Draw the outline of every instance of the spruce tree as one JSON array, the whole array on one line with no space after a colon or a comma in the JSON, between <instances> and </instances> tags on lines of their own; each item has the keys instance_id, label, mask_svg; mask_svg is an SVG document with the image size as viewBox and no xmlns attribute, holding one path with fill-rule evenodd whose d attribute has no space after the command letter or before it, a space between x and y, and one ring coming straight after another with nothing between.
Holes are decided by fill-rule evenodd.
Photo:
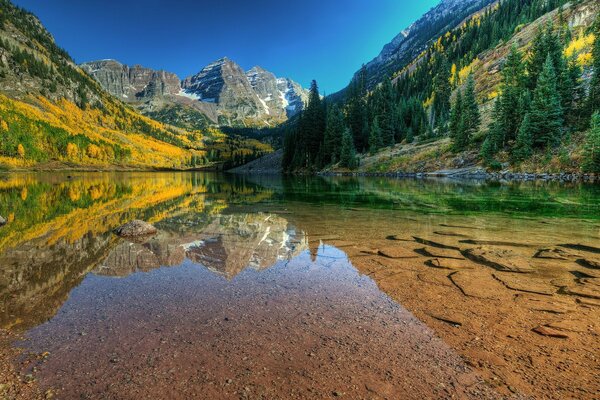
<instances>
[{"instance_id":1,"label":"spruce tree","mask_svg":"<svg viewBox=\"0 0 600 400\"><path fill-rule=\"evenodd\" d=\"M356 152L354 145L353 140L352 134L348 128L344 132L342 142L340 161L340 166L346 168L353 169L357 167Z\"/></svg>"},{"instance_id":2,"label":"spruce tree","mask_svg":"<svg viewBox=\"0 0 600 400\"><path fill-rule=\"evenodd\" d=\"M584 149L583 170L586 172L600 173L600 112L597 112L592 116L591 127L587 134Z\"/></svg>"},{"instance_id":3,"label":"spruce tree","mask_svg":"<svg viewBox=\"0 0 600 400\"><path fill-rule=\"evenodd\" d=\"M526 114L521 125L512 154L513 161L516 162L523 161L531 157L532 153L533 141L532 128L529 114Z\"/></svg>"},{"instance_id":4,"label":"spruce tree","mask_svg":"<svg viewBox=\"0 0 600 400\"><path fill-rule=\"evenodd\" d=\"M553 146L559 143L562 135L563 121L562 115L561 100L557 88L556 77L552 60L550 55L548 55L542 71L538 79L531 106L530 115L530 122L534 146Z\"/></svg>"},{"instance_id":5,"label":"spruce tree","mask_svg":"<svg viewBox=\"0 0 600 400\"><path fill-rule=\"evenodd\" d=\"M462 91L458 88L455 100L452 106L449 122L449 129L450 137L455 142L460 135L461 122L463 111Z\"/></svg>"},{"instance_id":6,"label":"spruce tree","mask_svg":"<svg viewBox=\"0 0 600 400\"><path fill-rule=\"evenodd\" d=\"M327 117L327 121L325 133L324 146L324 151L323 151L326 162L337 163L340 158L342 138L345 128L344 115L338 106L335 103L329 110Z\"/></svg>"},{"instance_id":7,"label":"spruce tree","mask_svg":"<svg viewBox=\"0 0 600 400\"><path fill-rule=\"evenodd\" d=\"M311 84L308 104L302 114L302 118L299 125L299 131L302 143L305 147L305 167L320 167L318 157L323 142L326 122L325 111L325 107L319 93L317 82L314 79Z\"/></svg>"},{"instance_id":8,"label":"spruce tree","mask_svg":"<svg viewBox=\"0 0 600 400\"><path fill-rule=\"evenodd\" d=\"M368 117L366 99L367 89L366 91L367 71L364 65L359 73L351 83L348 90L348 98L346 105L347 124L352 132L355 147L361 151L368 148L368 138L369 134L368 121Z\"/></svg>"},{"instance_id":9,"label":"spruce tree","mask_svg":"<svg viewBox=\"0 0 600 400\"><path fill-rule=\"evenodd\" d=\"M592 53L593 59L593 73L590 85L589 93L586 106L587 116L591 116L596 112L600 111L600 14L595 21L595 35L596 39Z\"/></svg>"},{"instance_id":10,"label":"spruce tree","mask_svg":"<svg viewBox=\"0 0 600 400\"><path fill-rule=\"evenodd\" d=\"M382 138L382 131L379 124L379 117L375 117L375 118L371 126L371 130L369 138L369 150L371 154L374 154L384 146Z\"/></svg>"},{"instance_id":11,"label":"spruce tree","mask_svg":"<svg viewBox=\"0 0 600 400\"><path fill-rule=\"evenodd\" d=\"M450 83L450 68L446 57L442 55L442 59L433 83L433 120L436 126L443 126L447 121L450 111L450 103L451 91L452 91Z\"/></svg>"},{"instance_id":12,"label":"spruce tree","mask_svg":"<svg viewBox=\"0 0 600 400\"><path fill-rule=\"evenodd\" d=\"M475 83L473 75L469 75L466 86L463 98L463 111L462 115L463 123L462 123L464 131L463 138L465 146L469 143L472 137L479 129L481 122L481 118L478 104L476 99L475 88Z\"/></svg>"},{"instance_id":13,"label":"spruce tree","mask_svg":"<svg viewBox=\"0 0 600 400\"><path fill-rule=\"evenodd\" d=\"M499 102L496 117L501 129L503 130L503 143L515 139L523 118L524 110L520 106L522 97L526 90L526 86L522 56L515 45L513 45L508 56L502 72L501 96L496 100Z\"/></svg>"}]
</instances>

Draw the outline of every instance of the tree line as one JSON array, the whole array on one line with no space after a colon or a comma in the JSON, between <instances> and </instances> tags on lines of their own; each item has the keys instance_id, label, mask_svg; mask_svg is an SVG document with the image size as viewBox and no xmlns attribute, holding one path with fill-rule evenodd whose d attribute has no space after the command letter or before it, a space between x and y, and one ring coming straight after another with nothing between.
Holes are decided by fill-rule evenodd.
<instances>
[{"instance_id":1,"label":"tree line","mask_svg":"<svg viewBox=\"0 0 600 400\"><path fill-rule=\"evenodd\" d=\"M285 135L283 165L285 171L315 171L334 164L351 169L357 167L357 153L373 153L397 143L410 143L418 138L419 142L450 135L454 152L477 148L487 166L498 168L497 154L507 152L513 165L527 160L537 152L550 151L570 140L572 133L589 130L585 140L583 169L600 173L600 142L597 132L600 118L593 113L600 111L600 40L595 39L590 68L592 78L584 81L582 66L574 56L568 56L565 50L572 39L572 33L562 14L563 1L505 0L471 19L458 28L443 35L424 52L411 71L401 71L393 78L388 78L371 91L367 90L367 70L363 68L349 86L345 101L331 105L319 95L317 83L313 80L308 106ZM485 132L480 132L481 118L474 79L469 66L481 51L493 47L500 41L506 41L525 24L558 7L558 25L549 22L539 28L527 53L523 53L514 44L503 62L500 85L492 114L492 120ZM589 32L600 38L599 18Z\"/></svg>"}]
</instances>

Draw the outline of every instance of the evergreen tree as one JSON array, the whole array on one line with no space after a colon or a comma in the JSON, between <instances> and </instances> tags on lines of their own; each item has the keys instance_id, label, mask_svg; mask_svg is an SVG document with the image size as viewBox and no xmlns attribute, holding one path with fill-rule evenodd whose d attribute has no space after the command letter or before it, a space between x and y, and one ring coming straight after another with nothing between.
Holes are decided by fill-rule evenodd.
<instances>
[{"instance_id":1,"label":"evergreen tree","mask_svg":"<svg viewBox=\"0 0 600 400\"><path fill-rule=\"evenodd\" d=\"M583 171L587 172L600 173L600 112L596 112L592 117L591 128L587 134L584 149Z\"/></svg>"},{"instance_id":2,"label":"evergreen tree","mask_svg":"<svg viewBox=\"0 0 600 400\"><path fill-rule=\"evenodd\" d=\"M518 133L515 146L512 153L512 157L515 162L521 161L525 160L531 156L533 152L532 148L533 146L533 141L532 128L529 114L526 114L524 118Z\"/></svg>"},{"instance_id":3,"label":"evergreen tree","mask_svg":"<svg viewBox=\"0 0 600 400\"><path fill-rule=\"evenodd\" d=\"M349 129L346 129L343 135L340 160L340 166L346 168L353 169L357 167L356 151L354 146L352 134Z\"/></svg>"},{"instance_id":4,"label":"evergreen tree","mask_svg":"<svg viewBox=\"0 0 600 400\"><path fill-rule=\"evenodd\" d=\"M500 102L497 101L494 108L493 115L493 119L481 149L481 155L488 164L492 161L494 157L502 147L504 142L504 131L500 123L501 107Z\"/></svg>"},{"instance_id":5,"label":"evergreen tree","mask_svg":"<svg viewBox=\"0 0 600 400\"><path fill-rule=\"evenodd\" d=\"M371 130L369 138L369 150L371 154L374 154L384 146L382 138L382 131L379 124L379 117L375 117L375 118L371 127Z\"/></svg>"},{"instance_id":6,"label":"evergreen tree","mask_svg":"<svg viewBox=\"0 0 600 400\"><path fill-rule=\"evenodd\" d=\"M530 123L534 146L553 146L558 144L562 135L563 120L562 115L561 100L557 88L555 71L550 54L548 55L542 71L538 79L531 106L530 115Z\"/></svg>"},{"instance_id":7,"label":"evergreen tree","mask_svg":"<svg viewBox=\"0 0 600 400\"><path fill-rule=\"evenodd\" d=\"M300 142L304 147L304 156L305 160L303 166L307 168L314 167L320 167L320 161L318 156L323 143L326 120L325 119L325 106L320 96L317 83L314 79L311 84L308 104L302 114L302 118L299 124L299 136Z\"/></svg>"},{"instance_id":8,"label":"evergreen tree","mask_svg":"<svg viewBox=\"0 0 600 400\"><path fill-rule=\"evenodd\" d=\"M346 104L347 123L352 133L355 146L360 151L368 149L368 139L369 133L367 108L366 99L367 89L366 91L367 71L364 65L355 79L351 83L348 90L348 98Z\"/></svg>"},{"instance_id":9,"label":"evergreen tree","mask_svg":"<svg viewBox=\"0 0 600 400\"><path fill-rule=\"evenodd\" d=\"M328 112L324 143L324 156L327 162L335 163L339 161L340 157L342 139L345 128L344 116L338 105L333 105Z\"/></svg>"},{"instance_id":10,"label":"evergreen tree","mask_svg":"<svg viewBox=\"0 0 600 400\"><path fill-rule=\"evenodd\" d=\"M502 71L501 95L498 99L498 112L496 116L499 127L503 132L502 144L515 139L523 118L524 111L521 106L523 97L526 91L526 86L522 56L515 45L513 45L509 54L505 65Z\"/></svg>"},{"instance_id":11,"label":"evergreen tree","mask_svg":"<svg viewBox=\"0 0 600 400\"><path fill-rule=\"evenodd\" d=\"M450 110L451 85L450 84L450 68L446 57L442 56L439 69L434 79L433 86L433 121L436 126L443 126L447 121Z\"/></svg>"},{"instance_id":12,"label":"evergreen tree","mask_svg":"<svg viewBox=\"0 0 600 400\"><path fill-rule=\"evenodd\" d=\"M594 47L592 52L593 58L593 74L590 83L589 95L587 100L586 109L588 117L593 115L596 112L600 111L600 14L595 21L595 35L596 39L594 43Z\"/></svg>"},{"instance_id":13,"label":"evergreen tree","mask_svg":"<svg viewBox=\"0 0 600 400\"><path fill-rule=\"evenodd\" d=\"M452 106L449 122L449 130L450 136L453 141L456 141L461 134L460 130L462 129L461 123L463 111L462 91L459 89L457 92L455 100Z\"/></svg>"},{"instance_id":14,"label":"evergreen tree","mask_svg":"<svg viewBox=\"0 0 600 400\"><path fill-rule=\"evenodd\" d=\"M463 104L462 125L464 130L463 139L465 146L469 143L472 137L479 129L481 122L481 118L475 92L475 82L473 76L469 75L466 86L463 99Z\"/></svg>"}]
</instances>

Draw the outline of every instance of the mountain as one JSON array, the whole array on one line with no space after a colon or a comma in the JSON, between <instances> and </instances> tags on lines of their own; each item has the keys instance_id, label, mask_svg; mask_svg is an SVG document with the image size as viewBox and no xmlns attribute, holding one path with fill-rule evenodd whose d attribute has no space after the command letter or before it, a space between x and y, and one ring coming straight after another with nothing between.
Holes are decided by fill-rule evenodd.
<instances>
[{"instance_id":1,"label":"mountain","mask_svg":"<svg viewBox=\"0 0 600 400\"><path fill-rule=\"evenodd\" d=\"M102 87L116 97L133 105L144 114L160 120L186 128L201 128L212 124L241 127L256 126L272 126L285 121L301 111L308 98L308 92L297 83L287 78L278 78L272 73L257 66L246 72L238 64L227 58L223 58L208 65L196 74L181 80L175 74L164 71L157 71L139 66L130 67L113 60L96 61L82 64L82 69L99 82ZM201 120L202 126L192 126L188 123L193 120Z\"/></svg>"},{"instance_id":2,"label":"mountain","mask_svg":"<svg viewBox=\"0 0 600 400\"><path fill-rule=\"evenodd\" d=\"M438 5L434 7L406 29L402 30L391 42L385 45L377 57L365 64L368 79L368 87L372 88L376 84L381 82L387 76L397 71L424 51L429 43L447 31L459 25L462 21L473 13L497 1L495 0L442 0ZM360 71L355 74L353 79L357 79Z\"/></svg>"},{"instance_id":3,"label":"mountain","mask_svg":"<svg viewBox=\"0 0 600 400\"><path fill-rule=\"evenodd\" d=\"M0 169L45 167L50 169L59 168L159 168L217 167L224 165L234 165L271 151L271 147L255 140L226 134L209 125L209 118L217 118L217 114L203 103L180 95L181 83L176 75L161 71L154 71L138 66L129 68L113 61L105 61L82 68L76 65L68 53L57 45L51 35L34 15L14 5L8 0L0 0ZM139 101L144 103L143 112L150 116L158 109L157 116L148 117L123 102ZM93 71L100 81L108 85L108 92L85 71ZM167 100L174 97L180 99L179 103L171 103ZM184 107L187 103L194 107L195 113Z\"/></svg>"}]
</instances>

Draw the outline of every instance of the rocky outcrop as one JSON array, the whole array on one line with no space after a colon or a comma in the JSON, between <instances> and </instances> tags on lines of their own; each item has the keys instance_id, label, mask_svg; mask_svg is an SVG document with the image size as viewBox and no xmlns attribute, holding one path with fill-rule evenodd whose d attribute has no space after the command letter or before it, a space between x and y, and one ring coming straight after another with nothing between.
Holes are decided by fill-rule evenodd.
<instances>
[{"instance_id":1,"label":"rocky outcrop","mask_svg":"<svg viewBox=\"0 0 600 400\"><path fill-rule=\"evenodd\" d=\"M218 104L221 109L234 119L255 118L260 118L263 114L268 115L268 111L254 91L242 68L227 58L223 58L205 67L197 74L184 80L182 84L183 90L187 95L196 96L200 101Z\"/></svg>"},{"instance_id":2,"label":"rocky outcrop","mask_svg":"<svg viewBox=\"0 0 600 400\"><path fill-rule=\"evenodd\" d=\"M101 60L82 64L80 67L100 83L102 87L113 95L127 102L146 100L165 95L175 95L179 93L181 89L180 81L176 74L164 71L157 71L137 65L130 67L113 60Z\"/></svg>"},{"instance_id":3,"label":"rocky outcrop","mask_svg":"<svg viewBox=\"0 0 600 400\"><path fill-rule=\"evenodd\" d=\"M134 237L138 236L151 235L157 233L157 229L153 226L146 222L139 220L134 220L115 229L114 233L121 237Z\"/></svg>"}]
</instances>

